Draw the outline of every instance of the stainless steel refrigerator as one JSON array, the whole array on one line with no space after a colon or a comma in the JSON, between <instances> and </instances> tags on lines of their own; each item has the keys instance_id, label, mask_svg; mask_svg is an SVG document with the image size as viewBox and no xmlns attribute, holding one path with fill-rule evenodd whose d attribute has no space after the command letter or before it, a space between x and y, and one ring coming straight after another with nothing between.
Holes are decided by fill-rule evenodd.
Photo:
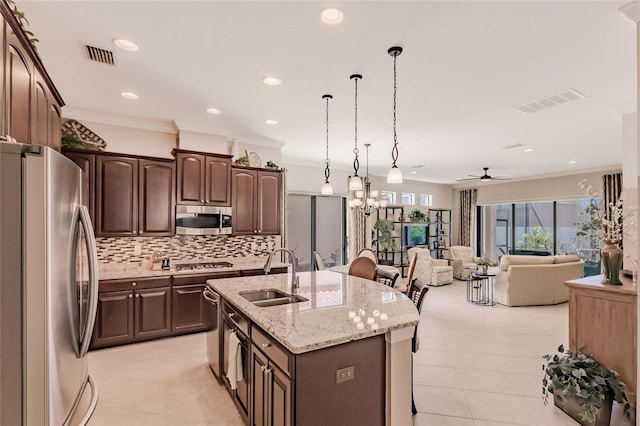
<instances>
[{"instance_id":1,"label":"stainless steel refrigerator","mask_svg":"<svg viewBox=\"0 0 640 426\"><path fill-rule=\"evenodd\" d=\"M0 425L74 425L87 423L97 403L97 389L88 373L87 352L93 328L97 303L97 261L95 241L88 211L88 184L80 168L67 158L47 147L0 142Z\"/></svg>"}]
</instances>

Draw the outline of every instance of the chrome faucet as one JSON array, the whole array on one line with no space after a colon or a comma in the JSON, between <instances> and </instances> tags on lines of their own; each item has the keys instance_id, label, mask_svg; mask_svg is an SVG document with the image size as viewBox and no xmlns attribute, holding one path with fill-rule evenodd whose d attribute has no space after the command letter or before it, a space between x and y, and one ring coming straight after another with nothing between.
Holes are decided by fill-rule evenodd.
<instances>
[{"instance_id":1,"label":"chrome faucet","mask_svg":"<svg viewBox=\"0 0 640 426\"><path fill-rule=\"evenodd\" d=\"M291 260L292 269L291 288L291 293L293 294L296 288L299 288L299 279L296 274L295 258L293 254L289 249L285 248L278 248L270 253L264 266L265 275L269 273L271 269L271 264L272 258L274 254L281 251L288 253Z\"/></svg>"}]
</instances>

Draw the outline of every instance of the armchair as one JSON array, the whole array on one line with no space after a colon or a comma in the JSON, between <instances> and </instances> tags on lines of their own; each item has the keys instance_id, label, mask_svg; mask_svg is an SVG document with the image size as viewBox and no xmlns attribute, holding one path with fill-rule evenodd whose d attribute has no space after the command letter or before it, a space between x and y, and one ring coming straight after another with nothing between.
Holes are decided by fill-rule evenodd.
<instances>
[{"instance_id":1,"label":"armchair","mask_svg":"<svg viewBox=\"0 0 640 426\"><path fill-rule=\"evenodd\" d=\"M417 278L421 281L430 286L439 286L452 283L453 279L453 268L448 265L448 261L444 259L434 259L431 257L430 250L428 249L414 247L408 250L408 257L411 259L416 256L414 272L412 278Z\"/></svg>"},{"instance_id":2,"label":"armchair","mask_svg":"<svg viewBox=\"0 0 640 426\"><path fill-rule=\"evenodd\" d=\"M450 259L453 270L453 277L457 279L464 280L474 271L477 270L477 265L474 261L471 247L463 246L450 246L449 251Z\"/></svg>"}]
</instances>

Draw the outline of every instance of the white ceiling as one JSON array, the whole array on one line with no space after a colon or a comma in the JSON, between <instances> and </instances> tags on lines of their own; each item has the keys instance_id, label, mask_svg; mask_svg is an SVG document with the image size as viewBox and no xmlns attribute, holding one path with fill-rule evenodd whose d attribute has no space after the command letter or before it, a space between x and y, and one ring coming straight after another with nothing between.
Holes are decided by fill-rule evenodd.
<instances>
[{"instance_id":1,"label":"white ceiling","mask_svg":"<svg viewBox=\"0 0 640 426\"><path fill-rule=\"evenodd\" d=\"M468 174L482 174L482 166L490 166L489 174L518 178L620 165L622 157L622 114L636 110L636 26L616 10L626 2L611 1L591 2L322 2L92 1L18 1L40 42L38 48L46 67L70 109L170 122L174 119L181 128L262 143L285 143L281 153L285 162L323 166L325 131L323 94L330 93L330 157L334 167L348 169L353 161L354 89L349 74L362 73L364 78L359 84L358 144L371 143L370 172L384 176L391 163L393 61L386 49L397 44L405 49L398 59L397 129L400 155L398 163L407 179L449 183ZM578 90L588 98L527 115L514 110L513 106L570 88ZM80 41L117 51L118 68L90 62L82 56ZM332 27L321 22L319 13L326 6L338 6L344 13L344 22ZM136 53L119 50L110 42L115 36L130 39L141 47ZM270 74L284 81L279 87L266 87L260 79ZM506 150L501 147L519 143L530 146L535 151ZM118 93L127 90L140 94L138 101L126 101ZM223 114L213 117L204 110L216 106ZM278 126L266 126L264 119L277 119ZM410 167L427 165L410 176Z\"/></svg>"}]
</instances>

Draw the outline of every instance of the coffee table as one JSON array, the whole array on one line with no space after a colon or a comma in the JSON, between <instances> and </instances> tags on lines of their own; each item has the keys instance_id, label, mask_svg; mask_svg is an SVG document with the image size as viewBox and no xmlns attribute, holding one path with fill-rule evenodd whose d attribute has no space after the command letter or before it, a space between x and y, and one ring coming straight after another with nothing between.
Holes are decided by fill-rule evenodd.
<instances>
[{"instance_id":1,"label":"coffee table","mask_svg":"<svg viewBox=\"0 0 640 426\"><path fill-rule=\"evenodd\" d=\"M496 274L494 273L472 273L466 278L467 286L467 302L478 305L487 306L494 306L495 304L493 297L494 278Z\"/></svg>"}]
</instances>

